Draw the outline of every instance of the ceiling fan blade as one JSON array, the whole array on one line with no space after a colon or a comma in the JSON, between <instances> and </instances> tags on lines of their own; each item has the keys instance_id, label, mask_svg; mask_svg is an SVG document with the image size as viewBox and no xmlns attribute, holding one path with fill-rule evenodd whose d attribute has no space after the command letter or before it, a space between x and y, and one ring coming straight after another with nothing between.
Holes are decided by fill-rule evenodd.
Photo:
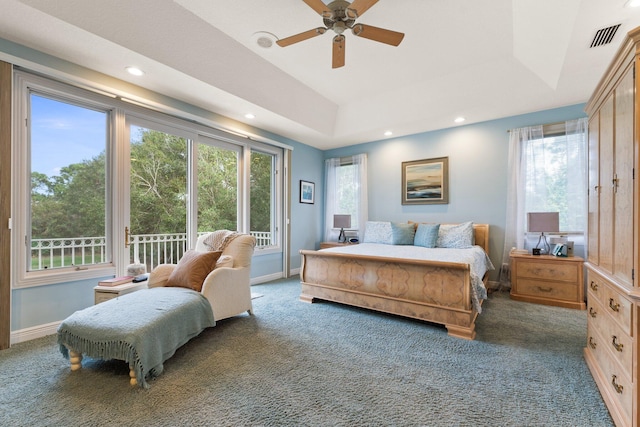
<instances>
[{"instance_id":1,"label":"ceiling fan blade","mask_svg":"<svg viewBox=\"0 0 640 427\"><path fill-rule=\"evenodd\" d=\"M345 65L345 44L346 38L342 35L336 35L333 39L332 64L332 68L339 68Z\"/></svg>"},{"instance_id":2,"label":"ceiling fan blade","mask_svg":"<svg viewBox=\"0 0 640 427\"><path fill-rule=\"evenodd\" d=\"M348 12L350 18L355 19L363 15L367 10L378 2L378 0L354 0L351 4L347 9L347 14ZM353 17L351 12L355 11L355 15Z\"/></svg>"},{"instance_id":3,"label":"ceiling fan blade","mask_svg":"<svg viewBox=\"0 0 640 427\"><path fill-rule=\"evenodd\" d=\"M277 40L276 42L279 46L284 47L312 38L325 33L327 29L323 27L319 27L314 29L303 32L292 36Z\"/></svg>"},{"instance_id":4,"label":"ceiling fan blade","mask_svg":"<svg viewBox=\"0 0 640 427\"><path fill-rule=\"evenodd\" d=\"M352 31L354 35L390 45L397 46L400 44L404 37L404 33L394 31L363 24L357 24L353 26Z\"/></svg>"},{"instance_id":5,"label":"ceiling fan blade","mask_svg":"<svg viewBox=\"0 0 640 427\"><path fill-rule=\"evenodd\" d=\"M331 15L332 11L320 0L303 0L308 6L315 10L318 14L323 15L327 15L325 14Z\"/></svg>"}]
</instances>

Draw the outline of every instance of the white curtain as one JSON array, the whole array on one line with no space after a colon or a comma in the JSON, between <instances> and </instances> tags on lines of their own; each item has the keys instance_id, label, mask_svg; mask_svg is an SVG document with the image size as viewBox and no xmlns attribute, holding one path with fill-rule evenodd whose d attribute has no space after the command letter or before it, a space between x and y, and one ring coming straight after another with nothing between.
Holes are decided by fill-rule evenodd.
<instances>
[{"instance_id":1,"label":"white curtain","mask_svg":"<svg viewBox=\"0 0 640 427\"><path fill-rule=\"evenodd\" d=\"M325 241L337 241L340 229L333 229L333 214L352 214L352 229L357 231L358 238L362 240L364 229L364 225L368 219L367 160L367 154L360 154L341 158L333 158L325 160ZM354 174L339 174L339 168L352 165ZM348 187L349 191L345 191Z\"/></svg>"},{"instance_id":2,"label":"white curtain","mask_svg":"<svg viewBox=\"0 0 640 427\"><path fill-rule=\"evenodd\" d=\"M507 184L507 205L505 229L505 237L500 274L501 287L510 287L509 266L510 261L509 254L512 248L526 249L526 212L554 210L558 208L550 207L554 194L548 189L552 188L547 168L552 165L566 168L566 186L562 188L566 193L566 204L572 214L561 216L561 230L585 233L586 227L587 200L586 196L587 180L587 118L565 122L565 135L558 137L549 136L545 139L543 126L535 126L510 130ZM563 158L558 158L558 151L564 153ZM566 144L561 150L557 150L559 144Z\"/></svg>"}]
</instances>

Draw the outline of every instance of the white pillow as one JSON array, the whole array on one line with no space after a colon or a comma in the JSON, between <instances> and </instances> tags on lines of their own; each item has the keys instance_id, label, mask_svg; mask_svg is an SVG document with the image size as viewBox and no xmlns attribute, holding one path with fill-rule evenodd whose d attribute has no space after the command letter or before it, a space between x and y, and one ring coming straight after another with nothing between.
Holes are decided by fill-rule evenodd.
<instances>
[{"instance_id":1,"label":"white pillow","mask_svg":"<svg viewBox=\"0 0 640 427\"><path fill-rule=\"evenodd\" d=\"M436 247L445 248L469 248L473 246L474 231L472 222L467 222L455 225L447 224L441 224L439 228L438 237Z\"/></svg>"},{"instance_id":2,"label":"white pillow","mask_svg":"<svg viewBox=\"0 0 640 427\"><path fill-rule=\"evenodd\" d=\"M370 243L393 244L393 239L391 223L387 221L386 222L380 221L367 221L365 228L363 243Z\"/></svg>"}]
</instances>

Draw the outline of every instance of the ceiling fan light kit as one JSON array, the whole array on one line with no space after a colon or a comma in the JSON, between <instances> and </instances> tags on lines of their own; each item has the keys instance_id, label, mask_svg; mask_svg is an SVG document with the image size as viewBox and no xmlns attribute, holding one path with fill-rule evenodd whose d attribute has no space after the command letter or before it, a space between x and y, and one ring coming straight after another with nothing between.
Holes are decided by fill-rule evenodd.
<instances>
[{"instance_id":1,"label":"ceiling fan light kit","mask_svg":"<svg viewBox=\"0 0 640 427\"><path fill-rule=\"evenodd\" d=\"M404 37L403 33L354 22L379 0L355 0L351 2L344 0L335 0L326 5L320 0L303 0L306 4L322 16L325 27L320 27L281 39L276 42L279 46L284 47L324 34L328 30L333 30L336 34L333 39L332 58L332 68L338 68L345 65L345 49L346 39L343 33L349 28L354 36L360 37L398 47Z\"/></svg>"}]
</instances>

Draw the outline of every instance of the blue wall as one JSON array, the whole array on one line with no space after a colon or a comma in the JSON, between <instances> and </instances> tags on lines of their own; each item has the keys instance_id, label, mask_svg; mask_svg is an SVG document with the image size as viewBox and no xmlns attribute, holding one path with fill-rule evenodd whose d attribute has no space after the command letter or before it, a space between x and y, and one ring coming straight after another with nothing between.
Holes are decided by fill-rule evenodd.
<instances>
[{"instance_id":1,"label":"blue wall","mask_svg":"<svg viewBox=\"0 0 640 427\"><path fill-rule=\"evenodd\" d=\"M119 87L145 98L168 104L179 110L239 129L244 128L248 131L294 147L291 156L291 269L297 269L300 264L299 249L316 249L323 237L324 181L324 159L368 152L369 190L369 215L371 220L456 222L470 220L491 225L490 256L495 265L499 265L504 237L508 140L508 129L531 125L549 123L584 117L583 104L443 130L372 142L324 152L301 143L256 129L215 114L108 77L16 44L0 39L0 60L5 54L29 62L42 64L105 86ZM93 288L98 280L86 280L76 282L16 289L12 293L11 330L16 331L53 323L62 320L74 311L93 304ZM446 205L403 206L400 201L401 161L449 156L450 202ZM255 257L252 267L252 278L267 277L281 272L282 257L278 254ZM299 204L299 180L315 182L315 204Z\"/></svg>"},{"instance_id":2,"label":"blue wall","mask_svg":"<svg viewBox=\"0 0 640 427\"><path fill-rule=\"evenodd\" d=\"M559 122L584 117L584 104L571 106L436 131L378 141L325 151L325 159L363 153L368 153L368 179L369 219L389 221L459 222L471 220L477 223L490 223L490 257L495 266L500 266L503 249L506 207L507 169L509 129L534 125ZM401 205L401 166L402 162L437 157L449 157L449 203L442 205ZM494 271L489 280L496 280L498 271Z\"/></svg>"}]
</instances>

